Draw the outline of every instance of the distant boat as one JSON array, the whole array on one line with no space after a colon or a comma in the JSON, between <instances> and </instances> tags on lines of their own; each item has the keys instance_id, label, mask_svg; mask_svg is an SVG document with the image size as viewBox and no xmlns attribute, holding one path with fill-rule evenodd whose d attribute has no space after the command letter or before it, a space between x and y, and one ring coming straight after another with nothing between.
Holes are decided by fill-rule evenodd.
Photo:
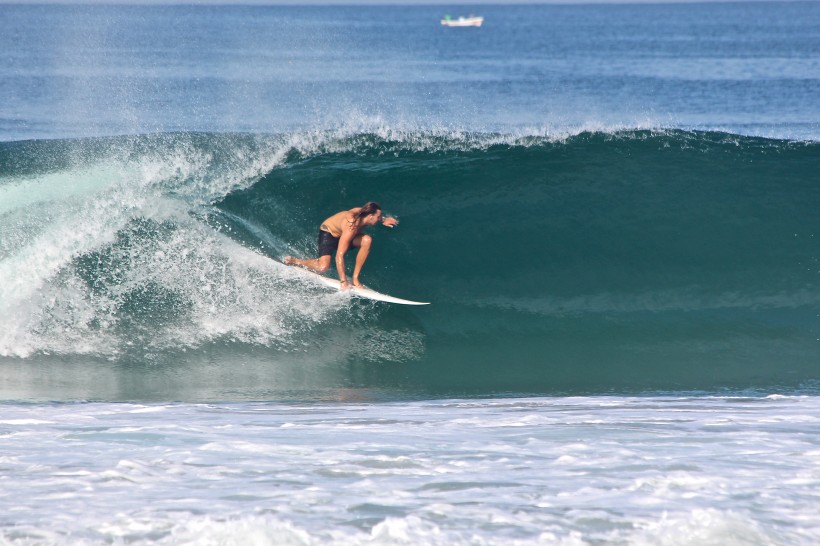
<instances>
[{"instance_id":1,"label":"distant boat","mask_svg":"<svg viewBox=\"0 0 820 546\"><path fill-rule=\"evenodd\" d=\"M481 27L484 18L479 16L459 17L455 20L448 15L441 20L441 25L452 27L468 27L472 26L477 27Z\"/></svg>"}]
</instances>

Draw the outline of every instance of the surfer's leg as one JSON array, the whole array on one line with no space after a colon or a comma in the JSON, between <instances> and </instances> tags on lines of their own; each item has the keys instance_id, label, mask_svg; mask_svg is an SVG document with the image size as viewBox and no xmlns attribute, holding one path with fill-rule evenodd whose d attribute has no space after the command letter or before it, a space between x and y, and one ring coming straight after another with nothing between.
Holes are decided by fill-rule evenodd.
<instances>
[{"instance_id":1,"label":"surfer's leg","mask_svg":"<svg viewBox=\"0 0 820 546\"><path fill-rule=\"evenodd\" d=\"M298 265L312 270L319 273L325 273L330 267L331 261L331 257L336 254L336 250L338 246L339 239L334 237L328 232L320 230L318 236L317 242L319 258L315 259L298 259L287 255L283 260L286 265Z\"/></svg>"},{"instance_id":2,"label":"surfer's leg","mask_svg":"<svg viewBox=\"0 0 820 546\"><path fill-rule=\"evenodd\" d=\"M331 256L325 255L317 259L300 259L287 256L283 260L286 265L298 265L310 269L319 273L325 273L330 268Z\"/></svg>"},{"instance_id":3,"label":"surfer's leg","mask_svg":"<svg viewBox=\"0 0 820 546\"><path fill-rule=\"evenodd\" d=\"M359 275L364 264L367 259L372 243L372 238L368 235L359 235L353 239L353 246L358 247L359 249L356 258L352 281L354 286L362 287L361 283L359 280Z\"/></svg>"}]
</instances>

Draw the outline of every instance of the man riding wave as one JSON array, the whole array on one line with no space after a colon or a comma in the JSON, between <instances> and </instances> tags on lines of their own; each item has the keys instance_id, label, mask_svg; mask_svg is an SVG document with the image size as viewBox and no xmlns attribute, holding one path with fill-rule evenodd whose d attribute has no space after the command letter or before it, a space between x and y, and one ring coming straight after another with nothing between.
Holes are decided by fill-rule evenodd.
<instances>
[{"instance_id":1,"label":"man riding wave","mask_svg":"<svg viewBox=\"0 0 820 546\"><path fill-rule=\"evenodd\" d=\"M363 288L359 276L372 246L372 236L363 233L364 228L380 223L393 229L399 222L393 217L383 217L381 206L374 202L369 202L361 207L339 212L326 219L320 226L318 240L318 259L300 259L289 256L284 257L284 263L288 265L299 265L320 273L326 272L330 268L331 258L335 253L335 263L342 289L351 287L346 275L344 257L351 247L358 248L352 279L352 286Z\"/></svg>"}]
</instances>

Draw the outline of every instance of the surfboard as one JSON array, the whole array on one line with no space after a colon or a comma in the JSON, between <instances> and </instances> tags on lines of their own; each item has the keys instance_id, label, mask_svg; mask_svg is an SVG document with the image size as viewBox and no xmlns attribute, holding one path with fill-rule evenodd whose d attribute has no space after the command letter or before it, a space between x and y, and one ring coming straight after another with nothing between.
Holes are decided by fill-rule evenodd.
<instances>
[{"instance_id":1,"label":"surfboard","mask_svg":"<svg viewBox=\"0 0 820 546\"><path fill-rule=\"evenodd\" d=\"M399 298L378 292L366 287L362 288L352 287L346 290L342 290L338 279L333 279L307 269L297 266L292 266L314 279L326 287L349 294L354 297L358 297L378 301L397 304L408 305L429 305L429 302L420 302Z\"/></svg>"},{"instance_id":2,"label":"surfboard","mask_svg":"<svg viewBox=\"0 0 820 546\"><path fill-rule=\"evenodd\" d=\"M378 292L366 287L362 288L354 287L349 288L351 289L343 290L352 296L390 303L408 305L429 305L429 302L420 302L399 298ZM306 272L315 277L324 285L342 292L339 280L323 276L312 272L308 271Z\"/></svg>"}]
</instances>

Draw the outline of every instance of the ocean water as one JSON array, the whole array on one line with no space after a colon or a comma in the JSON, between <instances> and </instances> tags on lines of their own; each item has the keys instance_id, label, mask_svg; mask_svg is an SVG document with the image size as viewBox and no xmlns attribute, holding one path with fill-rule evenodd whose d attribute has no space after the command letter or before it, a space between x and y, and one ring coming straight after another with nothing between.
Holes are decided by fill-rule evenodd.
<instances>
[{"instance_id":1,"label":"ocean water","mask_svg":"<svg viewBox=\"0 0 820 546\"><path fill-rule=\"evenodd\" d=\"M813 545L820 542L820 46L820 2L742 3L465 7L485 17L483 28L449 29L438 24L452 6L138 6L0 5L0 544L492 544ZM362 281L379 291L432 303L424 308L386 305L331 292L276 259L313 254L317 227L326 215L374 199L401 222L395 230L377 229Z\"/></svg>"}]
</instances>

